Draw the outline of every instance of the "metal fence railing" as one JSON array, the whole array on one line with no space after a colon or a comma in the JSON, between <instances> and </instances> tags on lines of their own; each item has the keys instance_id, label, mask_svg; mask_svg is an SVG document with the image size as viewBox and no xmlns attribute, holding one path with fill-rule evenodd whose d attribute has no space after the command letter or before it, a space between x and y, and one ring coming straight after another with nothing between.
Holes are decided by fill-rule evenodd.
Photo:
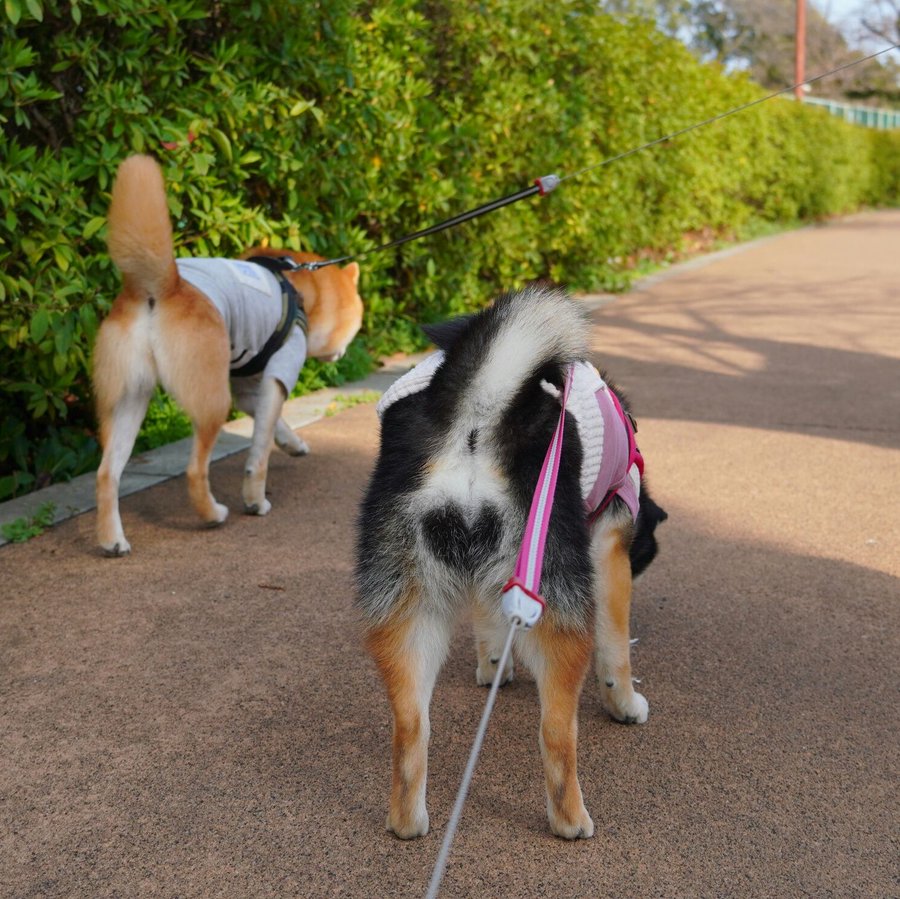
<instances>
[{"instance_id":1,"label":"metal fence railing","mask_svg":"<svg viewBox=\"0 0 900 899\"><path fill-rule=\"evenodd\" d=\"M802 98L804 103L820 106L825 108L832 114L849 122L867 127L885 129L900 128L900 110L891 110L844 103L823 98L807 97Z\"/></svg>"}]
</instances>

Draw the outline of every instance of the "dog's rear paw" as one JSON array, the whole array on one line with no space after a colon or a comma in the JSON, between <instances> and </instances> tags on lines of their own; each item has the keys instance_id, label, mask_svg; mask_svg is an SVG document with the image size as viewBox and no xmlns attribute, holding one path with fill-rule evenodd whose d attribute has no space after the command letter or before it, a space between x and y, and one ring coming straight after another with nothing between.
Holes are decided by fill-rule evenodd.
<instances>
[{"instance_id":1,"label":"dog's rear paw","mask_svg":"<svg viewBox=\"0 0 900 899\"><path fill-rule=\"evenodd\" d=\"M127 540L123 537L109 543L101 543L101 548L105 556L112 558L118 558L130 554L131 548Z\"/></svg>"},{"instance_id":2,"label":"dog's rear paw","mask_svg":"<svg viewBox=\"0 0 900 899\"><path fill-rule=\"evenodd\" d=\"M649 704L647 700L642 694L632 691L631 695L623 699L614 697L611 691L604 697L605 703L612 717L621 723L630 724L643 724L648 720L649 710Z\"/></svg>"},{"instance_id":3,"label":"dog's rear paw","mask_svg":"<svg viewBox=\"0 0 900 899\"><path fill-rule=\"evenodd\" d=\"M266 516L272 507L270 501L264 498L261 502L255 502L244 505L244 512L249 515Z\"/></svg>"},{"instance_id":4,"label":"dog's rear paw","mask_svg":"<svg viewBox=\"0 0 900 899\"><path fill-rule=\"evenodd\" d=\"M549 820L551 831L557 836L569 840L593 838L594 832L594 824L586 809L582 808L572 821L564 821L560 816L550 815Z\"/></svg>"},{"instance_id":5,"label":"dog's rear paw","mask_svg":"<svg viewBox=\"0 0 900 899\"><path fill-rule=\"evenodd\" d=\"M499 659L496 660L492 659L484 662L479 662L476 669L476 683L480 686L489 686L492 684L497 671L497 666ZM499 686L502 687L514 680L514 666L511 658L507 663L500 679Z\"/></svg>"},{"instance_id":6,"label":"dog's rear paw","mask_svg":"<svg viewBox=\"0 0 900 899\"><path fill-rule=\"evenodd\" d=\"M429 818L427 812L423 812L412 816L409 820L394 820L394 815L389 813L385 828L399 838L404 840L408 840L423 836L427 834L429 829Z\"/></svg>"},{"instance_id":7,"label":"dog's rear paw","mask_svg":"<svg viewBox=\"0 0 900 899\"><path fill-rule=\"evenodd\" d=\"M228 508L224 505L216 502L212 506L212 515L204 520L206 527L211 528L217 527L224 523L227 519L229 514Z\"/></svg>"}]
</instances>

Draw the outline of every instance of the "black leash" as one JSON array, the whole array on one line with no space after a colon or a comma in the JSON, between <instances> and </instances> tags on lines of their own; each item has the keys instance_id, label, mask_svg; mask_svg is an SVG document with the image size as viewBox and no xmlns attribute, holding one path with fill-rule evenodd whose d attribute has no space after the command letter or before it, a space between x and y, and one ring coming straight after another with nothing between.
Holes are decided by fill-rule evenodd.
<instances>
[{"instance_id":1,"label":"black leash","mask_svg":"<svg viewBox=\"0 0 900 899\"><path fill-rule=\"evenodd\" d=\"M537 194L544 197L564 181L578 177L659 144L666 142L794 90L801 86L810 84L899 48L897 43L881 50L766 95L659 138L563 176L552 174L535 179L533 186L488 203L421 230L363 252L320 261L297 263L299 270L316 271L324 267L366 257L442 231Z\"/></svg>"},{"instance_id":2,"label":"black leash","mask_svg":"<svg viewBox=\"0 0 900 899\"><path fill-rule=\"evenodd\" d=\"M444 221L364 252L320 261L297 263L298 267L303 270L314 271L333 264L338 264L390 249L420 238L431 235L463 223L536 194L543 196L555 189L562 180L556 175L552 174L535 179L531 187L488 203Z\"/></svg>"}]
</instances>

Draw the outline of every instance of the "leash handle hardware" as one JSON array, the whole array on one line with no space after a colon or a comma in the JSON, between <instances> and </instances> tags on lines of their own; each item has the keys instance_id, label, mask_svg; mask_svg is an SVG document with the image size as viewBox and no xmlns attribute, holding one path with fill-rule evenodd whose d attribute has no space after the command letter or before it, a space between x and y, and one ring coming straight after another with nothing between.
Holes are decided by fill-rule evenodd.
<instances>
[{"instance_id":1,"label":"leash handle hardware","mask_svg":"<svg viewBox=\"0 0 900 899\"><path fill-rule=\"evenodd\" d=\"M503 588L502 609L507 619L519 629L530 630L539 620L546 605L544 599L539 595L528 589L524 583L514 576L507 583Z\"/></svg>"},{"instance_id":2,"label":"leash handle hardware","mask_svg":"<svg viewBox=\"0 0 900 899\"><path fill-rule=\"evenodd\" d=\"M561 182L560 176L554 174L551 174L535 179L534 184L538 187L540 196L545 196L557 188Z\"/></svg>"}]
</instances>

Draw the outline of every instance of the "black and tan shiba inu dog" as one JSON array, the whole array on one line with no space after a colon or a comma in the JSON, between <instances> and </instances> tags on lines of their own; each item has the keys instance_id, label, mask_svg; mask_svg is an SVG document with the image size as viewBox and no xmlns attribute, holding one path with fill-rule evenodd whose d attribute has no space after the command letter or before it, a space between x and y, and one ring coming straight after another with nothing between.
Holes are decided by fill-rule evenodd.
<instances>
[{"instance_id":1,"label":"black and tan shiba inu dog","mask_svg":"<svg viewBox=\"0 0 900 899\"><path fill-rule=\"evenodd\" d=\"M431 328L428 333L441 349L398 382L381 401L382 427L380 454L361 510L357 567L358 602L366 620L366 641L385 683L393 714L393 782L387 825L400 838L423 836L430 826L425 802L430 699L438 672L445 658L454 620L466 603L473 607L478 683L508 682L513 670L496 671L509 624L501 613L501 590L512 573L544 456L560 417L560 397L570 366L577 377L566 414L563 449L546 544L541 589L547 608L534 629L516 632L514 653L534 673L541 701L540 746L544 761L549 821L554 834L571 839L593 835L593 823L584 805L576 768L577 705L594 648L601 693L610 713L619 720L638 724L647 720L648 703L633 687L630 664L629 615L633 579L657 554L654 530L667 514L651 500L640 478L629 413L595 369L585 362L587 323L578 305L559 291L540 287L502 297L481 313ZM604 455L616 471L599 493L595 481ZM601 422L595 410L605 403L612 412ZM615 458L615 441L621 436L626 451Z\"/></svg>"}]
</instances>

